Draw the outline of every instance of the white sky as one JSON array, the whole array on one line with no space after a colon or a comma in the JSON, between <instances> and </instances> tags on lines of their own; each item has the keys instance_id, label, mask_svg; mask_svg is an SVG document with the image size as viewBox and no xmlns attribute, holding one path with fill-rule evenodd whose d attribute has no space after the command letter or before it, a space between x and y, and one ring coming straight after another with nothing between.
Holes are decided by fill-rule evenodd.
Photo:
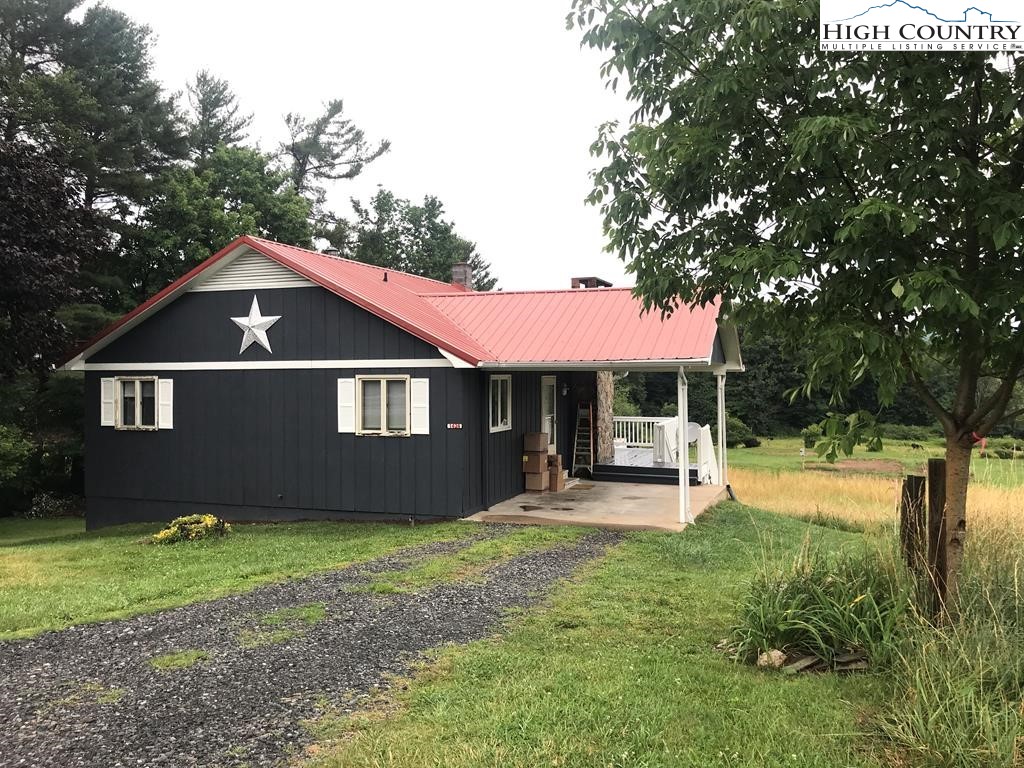
<instances>
[{"instance_id":1,"label":"white sky","mask_svg":"<svg viewBox=\"0 0 1024 768\"><path fill-rule=\"evenodd\" d=\"M599 210L583 202L592 186L588 174L599 162L588 154L600 122L629 116L625 97L607 91L599 76L600 54L579 47L579 31L564 29L569 0L518 0L513 4L481 0L392 0L388 2L291 0L280 2L229 0L107 0L109 5L150 26L156 35L154 58L156 73L170 91L178 91L202 67L231 82L243 109L256 114L250 137L271 150L284 138L283 114L292 110L312 117L329 98L343 97L347 114L373 139L390 138L393 149L352 181L335 183L330 200L333 210L349 213L348 198L369 199L379 184L412 201L431 193L441 199L461 235L475 242L504 289L569 287L570 276L595 274L619 285L628 284L621 261L605 251Z\"/></svg>"}]
</instances>

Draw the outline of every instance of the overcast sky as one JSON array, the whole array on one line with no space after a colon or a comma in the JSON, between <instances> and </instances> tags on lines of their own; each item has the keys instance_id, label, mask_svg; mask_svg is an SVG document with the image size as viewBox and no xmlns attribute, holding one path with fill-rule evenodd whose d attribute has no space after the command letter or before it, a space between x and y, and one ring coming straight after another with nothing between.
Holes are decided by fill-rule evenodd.
<instances>
[{"instance_id":1,"label":"overcast sky","mask_svg":"<svg viewBox=\"0 0 1024 768\"><path fill-rule=\"evenodd\" d=\"M349 197L369 198L380 184L404 197L419 201L428 193L441 198L460 235L476 242L504 289L569 287L570 276L595 274L622 286L627 283L621 261L605 251L599 211L583 202L591 187L588 172L598 164L588 153L599 123L628 116L625 98L607 91L599 76L600 55L579 48L579 31L564 29L569 0L518 0L513 4L476 0L393 0L389 2L292 0L269 2L230 0L106 0L155 31L155 71L170 91L181 90L198 69L205 68L231 82L243 108L256 114L251 136L268 150L284 138L283 114L290 111L314 116L328 98L344 98L346 113L373 139L390 138L392 151L368 167L357 180L336 183L331 192L332 208L349 213Z\"/></svg>"}]
</instances>

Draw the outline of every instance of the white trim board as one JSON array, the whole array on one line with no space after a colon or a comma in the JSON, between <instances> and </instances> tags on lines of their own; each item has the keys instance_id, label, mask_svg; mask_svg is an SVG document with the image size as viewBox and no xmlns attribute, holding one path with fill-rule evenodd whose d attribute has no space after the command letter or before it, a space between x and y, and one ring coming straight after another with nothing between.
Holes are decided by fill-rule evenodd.
<instances>
[{"instance_id":1,"label":"white trim board","mask_svg":"<svg viewBox=\"0 0 1024 768\"><path fill-rule=\"evenodd\" d=\"M446 359L369 359L347 360L287 360L241 361L179 362L140 362L86 363L75 370L96 371L206 371L251 370L369 369L373 368L388 369L398 369L453 368L452 364Z\"/></svg>"}]
</instances>

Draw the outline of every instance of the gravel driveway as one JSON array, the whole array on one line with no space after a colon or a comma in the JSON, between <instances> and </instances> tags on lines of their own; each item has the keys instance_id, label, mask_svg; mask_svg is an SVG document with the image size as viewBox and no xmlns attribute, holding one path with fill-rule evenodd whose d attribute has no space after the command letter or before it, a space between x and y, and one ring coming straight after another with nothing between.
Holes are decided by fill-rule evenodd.
<instances>
[{"instance_id":1,"label":"gravel driveway","mask_svg":"<svg viewBox=\"0 0 1024 768\"><path fill-rule=\"evenodd\" d=\"M448 643L466 643L497 631L507 610L537 604L554 584L619 540L619 534L597 530L572 543L548 551L530 552L490 569L484 582L445 583L418 593L381 595L355 590L374 572L403 569L422 557L454 551L480 538L415 547L357 566L259 588L248 593L127 620L75 627L24 641L0 643L0 766L114 767L119 766L269 766L281 764L310 741L301 722L316 715L325 702L344 708L357 707L367 692L393 674L404 674L424 651ZM273 611L323 603L325 615L284 641L259 644L272 630L262 617ZM204 650L210 658L187 668L157 670L149 661L156 656L191 649ZM489 527L481 536L501 535L504 527Z\"/></svg>"}]
</instances>

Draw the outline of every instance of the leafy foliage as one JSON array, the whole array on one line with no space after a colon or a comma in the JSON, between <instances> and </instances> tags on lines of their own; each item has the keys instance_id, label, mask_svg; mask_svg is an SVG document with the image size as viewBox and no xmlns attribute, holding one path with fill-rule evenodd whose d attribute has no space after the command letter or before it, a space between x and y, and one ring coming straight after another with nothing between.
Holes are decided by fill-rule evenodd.
<instances>
[{"instance_id":1,"label":"leafy foliage","mask_svg":"<svg viewBox=\"0 0 1024 768\"><path fill-rule=\"evenodd\" d=\"M458 235L453 222L445 220L443 204L436 197L426 196L421 206L397 197L390 191L380 189L365 207L354 199L355 221L334 228L329 235L330 242L345 256L359 261L423 276L450 283L454 263L468 262L473 269L473 286L475 290L493 290L498 280L490 275L490 265L476 250L476 245Z\"/></svg>"},{"instance_id":2,"label":"leafy foliage","mask_svg":"<svg viewBox=\"0 0 1024 768\"><path fill-rule=\"evenodd\" d=\"M75 199L80 190L66 180L59 162L22 142L0 143L0 268L0 334L5 339L0 348L0 379L21 368L42 370L51 358L64 349L68 341L64 328L54 314L57 308L77 298L75 283L80 260L96 245L95 233L89 228L89 217L76 207Z\"/></svg>"},{"instance_id":3,"label":"leafy foliage","mask_svg":"<svg viewBox=\"0 0 1024 768\"><path fill-rule=\"evenodd\" d=\"M913 384L955 441L974 430L984 433L998 421L1024 364L1019 327L1024 278L1012 265L1020 247L1024 198L1022 58L982 55L878 58L816 51L817 3L794 0L772 4L748 0L673 2L634 11L632 6L604 0L577 0L571 22L582 27L585 43L609 53L605 76L627 75L638 107L633 125L624 134L606 125L592 148L607 161L596 176L592 202L602 204L611 243L628 262L647 304L669 310L677 295L707 301L721 295L736 316L772 328L793 347L806 346L814 353L805 370L807 392L823 386L840 398L866 377L876 382L886 403L905 381ZM923 386L922 364L930 356L959 373L957 401L939 404ZM1003 383L988 399L976 400L978 379L988 371Z\"/></svg>"},{"instance_id":4,"label":"leafy foliage","mask_svg":"<svg viewBox=\"0 0 1024 768\"><path fill-rule=\"evenodd\" d=\"M842 653L865 652L874 662L889 663L895 658L898 633L908 617L909 597L912 586L900 569L900 564L868 549L857 553L842 552L835 556L815 550L806 544L786 569L778 569L767 556L747 595L741 602L740 617L731 637L738 658L752 662L760 653L776 649L788 655L814 655L829 662Z\"/></svg>"},{"instance_id":5,"label":"leafy foliage","mask_svg":"<svg viewBox=\"0 0 1024 768\"><path fill-rule=\"evenodd\" d=\"M292 184L297 192L310 195L318 203L322 203L325 192L323 183L331 180L350 179L359 175L367 164L377 159L390 149L390 142L385 140L372 147L361 130L343 114L343 100L335 99L326 104L322 115L311 120L291 112L284 118L290 138L281 145L281 153L288 159Z\"/></svg>"},{"instance_id":6,"label":"leafy foliage","mask_svg":"<svg viewBox=\"0 0 1024 768\"><path fill-rule=\"evenodd\" d=\"M150 542L158 544L170 544L185 541L194 541L214 537L222 537L231 531L231 526L223 520L213 515L207 514L198 514L175 518L167 526L151 536Z\"/></svg>"},{"instance_id":7,"label":"leafy foliage","mask_svg":"<svg viewBox=\"0 0 1024 768\"><path fill-rule=\"evenodd\" d=\"M208 70L201 70L187 87L189 104L193 113L188 121L190 147L194 156L201 160L207 157L220 146L230 147L241 143L246 137L246 131L253 121L253 115L243 113L228 82L213 75Z\"/></svg>"}]
</instances>

